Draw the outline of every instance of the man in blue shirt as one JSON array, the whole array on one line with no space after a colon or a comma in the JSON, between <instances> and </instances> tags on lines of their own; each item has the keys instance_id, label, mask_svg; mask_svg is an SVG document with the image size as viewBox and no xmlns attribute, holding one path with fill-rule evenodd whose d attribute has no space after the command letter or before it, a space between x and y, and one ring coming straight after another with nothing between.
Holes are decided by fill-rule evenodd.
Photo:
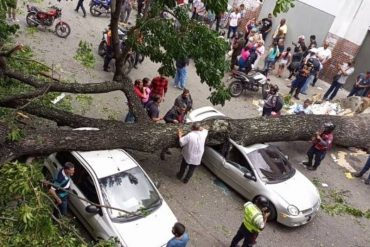
<instances>
[{"instance_id":1,"label":"man in blue shirt","mask_svg":"<svg viewBox=\"0 0 370 247\"><path fill-rule=\"evenodd\" d=\"M176 236L170 240L167 244L166 247L186 247L187 244L189 240L189 236L185 231L185 227L182 223L178 222L173 226L172 231L172 233Z\"/></svg>"},{"instance_id":2,"label":"man in blue shirt","mask_svg":"<svg viewBox=\"0 0 370 247\"><path fill-rule=\"evenodd\" d=\"M75 171L74 164L70 162L66 162L63 168L58 173L57 177L54 179L53 184L49 191L49 192L54 198L56 203L59 210L58 211L60 212L54 212L54 216L58 217L61 215L66 215L67 213L68 192L67 190L69 189L70 185L71 176L73 176Z\"/></svg>"},{"instance_id":3,"label":"man in blue shirt","mask_svg":"<svg viewBox=\"0 0 370 247\"><path fill-rule=\"evenodd\" d=\"M357 80L348 96L346 97L350 97L354 95L357 96L367 96L365 92L369 92L367 91L370 86L370 72L369 70L366 74L362 73L357 77Z\"/></svg>"}]
</instances>

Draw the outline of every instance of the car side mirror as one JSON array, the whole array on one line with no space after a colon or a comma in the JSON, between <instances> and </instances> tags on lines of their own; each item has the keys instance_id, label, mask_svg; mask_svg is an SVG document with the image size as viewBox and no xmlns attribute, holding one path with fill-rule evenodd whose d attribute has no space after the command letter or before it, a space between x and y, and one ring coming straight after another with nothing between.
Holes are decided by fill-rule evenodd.
<instances>
[{"instance_id":1,"label":"car side mirror","mask_svg":"<svg viewBox=\"0 0 370 247\"><path fill-rule=\"evenodd\" d=\"M86 211L87 212L93 214L97 214L102 215L102 213L101 208L98 207L94 205L88 205L88 207L87 205L85 209Z\"/></svg>"},{"instance_id":2,"label":"car side mirror","mask_svg":"<svg viewBox=\"0 0 370 247\"><path fill-rule=\"evenodd\" d=\"M155 186L158 190L160 188L161 184L162 183L158 180L155 180L154 183Z\"/></svg>"},{"instance_id":3,"label":"car side mirror","mask_svg":"<svg viewBox=\"0 0 370 247\"><path fill-rule=\"evenodd\" d=\"M245 178L256 181L256 177L250 172L245 172L244 175Z\"/></svg>"}]
</instances>

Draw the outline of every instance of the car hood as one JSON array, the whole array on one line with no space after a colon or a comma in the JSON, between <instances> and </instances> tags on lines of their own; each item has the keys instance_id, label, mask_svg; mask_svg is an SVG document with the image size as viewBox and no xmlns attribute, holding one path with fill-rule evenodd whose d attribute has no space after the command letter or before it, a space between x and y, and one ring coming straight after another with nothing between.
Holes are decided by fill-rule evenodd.
<instances>
[{"instance_id":1,"label":"car hood","mask_svg":"<svg viewBox=\"0 0 370 247\"><path fill-rule=\"evenodd\" d=\"M151 247L157 247L164 246L173 236L171 230L173 226L177 221L175 216L165 201L162 201L162 205L156 210L149 215L145 217L133 221L127 222L117 222L113 223L115 228L121 239L123 240L127 247L136 247L140 246Z\"/></svg>"},{"instance_id":2,"label":"car hood","mask_svg":"<svg viewBox=\"0 0 370 247\"><path fill-rule=\"evenodd\" d=\"M308 209L314 207L320 198L317 188L313 184L313 183L297 170L296 171L295 175L289 179L283 182L274 184L268 184L267 186L277 194L290 205L296 206L300 211Z\"/></svg>"}]
</instances>

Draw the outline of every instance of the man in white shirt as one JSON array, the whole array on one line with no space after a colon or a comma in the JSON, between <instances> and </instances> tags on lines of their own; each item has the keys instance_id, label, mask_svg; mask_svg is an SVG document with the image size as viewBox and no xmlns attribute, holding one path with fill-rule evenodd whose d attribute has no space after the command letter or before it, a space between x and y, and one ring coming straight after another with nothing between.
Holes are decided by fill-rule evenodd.
<instances>
[{"instance_id":1,"label":"man in white shirt","mask_svg":"<svg viewBox=\"0 0 370 247\"><path fill-rule=\"evenodd\" d=\"M241 16L238 8L235 8L233 12L230 14L229 19L229 27L227 35L228 40L230 38L230 34L231 32L233 33L231 38L233 38L234 37L237 30L238 25L241 18Z\"/></svg>"},{"instance_id":2,"label":"man in white shirt","mask_svg":"<svg viewBox=\"0 0 370 247\"><path fill-rule=\"evenodd\" d=\"M350 75L354 73L354 65L352 61L347 62L349 63L338 64L337 67L338 71L336 75L334 77L331 85L327 91L324 95L323 99L326 100L332 100L336 95L338 91L345 83L347 79Z\"/></svg>"},{"instance_id":3,"label":"man in white shirt","mask_svg":"<svg viewBox=\"0 0 370 247\"><path fill-rule=\"evenodd\" d=\"M178 134L180 145L182 148L182 153L183 157L179 172L177 174L177 178L181 180L184 175L186 169L188 166L188 171L183 180L184 183L188 183L189 180L193 174L195 168L201 164L201 161L204 151L205 142L209 131L201 127L199 122L198 124L197 122L192 125L192 131L183 137L182 129L178 129Z\"/></svg>"},{"instance_id":4,"label":"man in white shirt","mask_svg":"<svg viewBox=\"0 0 370 247\"><path fill-rule=\"evenodd\" d=\"M317 55L319 59L321 64L324 65L332 56L331 50L329 48L329 43L326 41L325 40L323 47L318 48L317 51Z\"/></svg>"}]
</instances>

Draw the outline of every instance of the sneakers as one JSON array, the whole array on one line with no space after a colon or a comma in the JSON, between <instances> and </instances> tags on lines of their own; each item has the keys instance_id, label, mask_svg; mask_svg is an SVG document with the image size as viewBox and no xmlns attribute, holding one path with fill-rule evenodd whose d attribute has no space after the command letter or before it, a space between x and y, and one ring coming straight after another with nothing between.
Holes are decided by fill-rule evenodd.
<instances>
[{"instance_id":1,"label":"sneakers","mask_svg":"<svg viewBox=\"0 0 370 247\"><path fill-rule=\"evenodd\" d=\"M355 177L362 177L363 173L362 175L361 172L358 172L351 174Z\"/></svg>"},{"instance_id":2,"label":"sneakers","mask_svg":"<svg viewBox=\"0 0 370 247\"><path fill-rule=\"evenodd\" d=\"M300 98L296 95L293 96L293 97L298 100L300 100Z\"/></svg>"}]
</instances>

